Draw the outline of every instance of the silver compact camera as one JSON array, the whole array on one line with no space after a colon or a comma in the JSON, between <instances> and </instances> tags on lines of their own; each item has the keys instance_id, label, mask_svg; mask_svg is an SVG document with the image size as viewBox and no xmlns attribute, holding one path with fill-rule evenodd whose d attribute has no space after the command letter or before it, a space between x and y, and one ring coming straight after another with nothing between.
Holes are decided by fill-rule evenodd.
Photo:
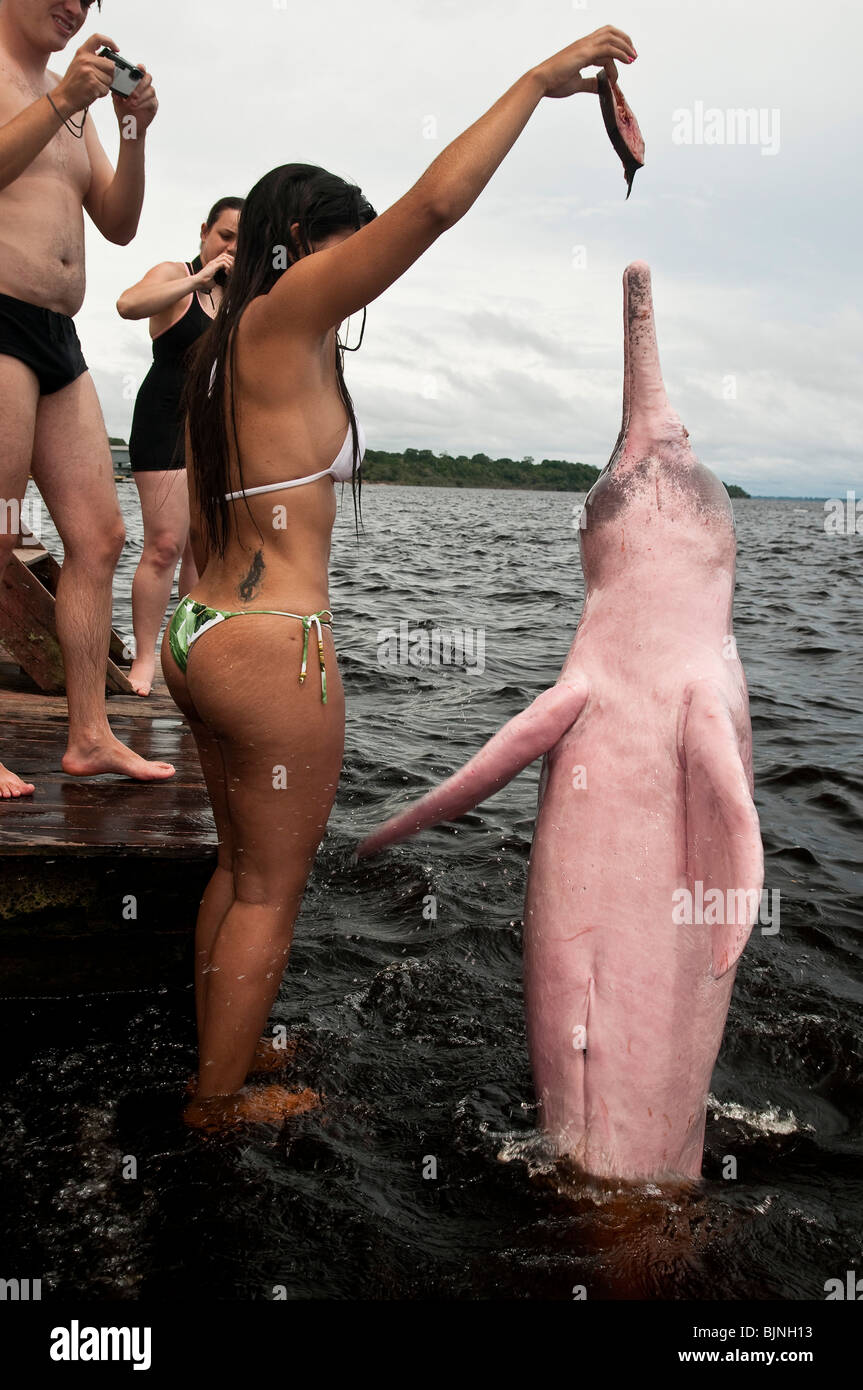
<instances>
[{"instance_id":1,"label":"silver compact camera","mask_svg":"<svg viewBox=\"0 0 863 1390\"><path fill-rule=\"evenodd\" d=\"M128 97L133 93L144 76L143 70L130 63L108 47L104 47L98 51L97 56L111 60L115 65L115 71L111 86L113 92L123 97Z\"/></svg>"}]
</instances>

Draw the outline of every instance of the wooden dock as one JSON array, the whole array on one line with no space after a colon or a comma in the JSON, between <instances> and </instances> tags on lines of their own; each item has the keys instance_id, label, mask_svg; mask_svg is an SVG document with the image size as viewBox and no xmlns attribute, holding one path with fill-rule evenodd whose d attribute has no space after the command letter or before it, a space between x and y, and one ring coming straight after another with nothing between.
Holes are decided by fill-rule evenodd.
<instances>
[{"instance_id":1,"label":"wooden dock","mask_svg":"<svg viewBox=\"0 0 863 1390\"><path fill-rule=\"evenodd\" d=\"M109 721L117 736L144 757L169 761L178 769L172 781L146 784L113 776L73 779L60 770L67 729L66 698L41 693L30 679L9 663L0 665L0 760L37 785L33 796L0 804L0 995L83 993L93 990L142 988L188 980L192 933L198 902L215 860L216 834L192 736L160 678L148 698L118 694L108 698Z\"/></svg>"}]
</instances>

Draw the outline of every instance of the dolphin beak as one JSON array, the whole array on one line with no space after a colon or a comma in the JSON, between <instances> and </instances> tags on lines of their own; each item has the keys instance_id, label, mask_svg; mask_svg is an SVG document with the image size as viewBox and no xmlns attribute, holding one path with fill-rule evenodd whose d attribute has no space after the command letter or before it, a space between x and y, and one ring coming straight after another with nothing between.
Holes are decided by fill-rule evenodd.
<instances>
[{"instance_id":1,"label":"dolphin beak","mask_svg":"<svg viewBox=\"0 0 863 1390\"><path fill-rule=\"evenodd\" d=\"M650 269L644 261L635 261L626 268L623 278L624 300L624 383L623 432L632 424L654 424L659 414L667 414L669 407L661 372L654 317Z\"/></svg>"}]
</instances>

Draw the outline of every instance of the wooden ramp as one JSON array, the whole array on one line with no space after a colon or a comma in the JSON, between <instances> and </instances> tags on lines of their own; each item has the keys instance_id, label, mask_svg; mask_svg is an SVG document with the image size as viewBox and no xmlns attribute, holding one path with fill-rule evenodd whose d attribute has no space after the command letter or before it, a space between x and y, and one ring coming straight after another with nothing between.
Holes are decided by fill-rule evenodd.
<instances>
[{"instance_id":1,"label":"wooden ramp","mask_svg":"<svg viewBox=\"0 0 863 1390\"><path fill-rule=\"evenodd\" d=\"M21 525L18 542L0 581L0 641L4 656L9 656L46 693L65 693L65 670L55 622L55 597L61 574L61 566L26 526ZM122 668L131 664L121 638L112 629L106 672L106 691L134 695L133 690Z\"/></svg>"},{"instance_id":2,"label":"wooden ramp","mask_svg":"<svg viewBox=\"0 0 863 1390\"><path fill-rule=\"evenodd\" d=\"M70 778L60 770L67 734L66 698L42 694L30 679L8 663L0 666L0 760L36 784L34 796L0 805L0 995L86 992L93 990L141 988L191 979L189 963L191 936L200 895L215 863L216 834L192 736L160 678L151 696L117 695L108 698L108 717L116 735L144 757L172 762L178 771L171 782L143 784L113 776L84 779Z\"/></svg>"}]
</instances>

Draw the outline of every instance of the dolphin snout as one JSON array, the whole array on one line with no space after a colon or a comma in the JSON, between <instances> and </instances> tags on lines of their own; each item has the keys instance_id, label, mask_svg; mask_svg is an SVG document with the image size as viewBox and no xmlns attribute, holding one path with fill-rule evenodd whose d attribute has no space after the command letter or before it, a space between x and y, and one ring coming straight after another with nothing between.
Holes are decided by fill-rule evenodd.
<instances>
[{"instance_id":1,"label":"dolphin snout","mask_svg":"<svg viewBox=\"0 0 863 1390\"><path fill-rule=\"evenodd\" d=\"M636 261L627 266L623 274L625 334L629 335L638 320L652 319L653 313L651 271L647 263L643 261Z\"/></svg>"}]
</instances>

